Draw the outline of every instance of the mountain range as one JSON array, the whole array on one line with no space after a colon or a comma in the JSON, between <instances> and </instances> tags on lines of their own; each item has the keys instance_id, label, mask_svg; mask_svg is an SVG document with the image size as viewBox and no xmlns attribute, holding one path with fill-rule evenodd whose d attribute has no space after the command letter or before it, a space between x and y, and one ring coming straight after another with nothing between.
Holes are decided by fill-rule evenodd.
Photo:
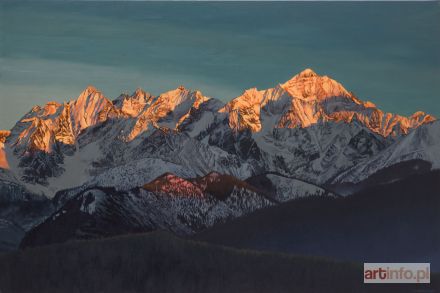
<instances>
[{"instance_id":1,"label":"mountain range","mask_svg":"<svg viewBox=\"0 0 440 293\"><path fill-rule=\"evenodd\" d=\"M369 187L440 168L440 123L432 116L419 111L408 117L382 111L371 102L361 100L335 80L306 69L285 82L266 90L250 89L226 103L181 86L156 97L139 88L132 95L124 94L112 100L92 86L87 87L77 99L64 103L50 102L43 106L35 106L17 122L10 131L0 131L0 218L2 222L1 235L12 235L10 239L20 239L26 233L21 243L23 247L77 239L86 239L135 232L166 230L182 235L191 235L262 209L279 206L300 198L340 198ZM390 170L398 170L395 177L390 177Z\"/></svg>"}]
</instances>

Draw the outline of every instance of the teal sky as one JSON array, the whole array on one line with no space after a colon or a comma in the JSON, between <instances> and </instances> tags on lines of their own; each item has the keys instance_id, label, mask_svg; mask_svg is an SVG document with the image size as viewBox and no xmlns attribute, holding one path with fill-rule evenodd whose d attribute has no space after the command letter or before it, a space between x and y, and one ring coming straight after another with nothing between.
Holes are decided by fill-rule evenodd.
<instances>
[{"instance_id":1,"label":"teal sky","mask_svg":"<svg viewBox=\"0 0 440 293\"><path fill-rule=\"evenodd\" d=\"M406 115L421 109L440 118L440 2L336 2L246 2L201 3L175 2L0 2L0 129L8 129L35 104L43 104L50 100L64 101L75 98L90 83L103 91L106 96L113 98L124 92L132 92L139 86L155 95L183 84L190 88L202 90L204 94L227 101L240 94L244 89L252 87L267 88L287 80L306 67L310 67L320 74L330 75L362 99L372 101L384 110Z\"/></svg>"}]
</instances>

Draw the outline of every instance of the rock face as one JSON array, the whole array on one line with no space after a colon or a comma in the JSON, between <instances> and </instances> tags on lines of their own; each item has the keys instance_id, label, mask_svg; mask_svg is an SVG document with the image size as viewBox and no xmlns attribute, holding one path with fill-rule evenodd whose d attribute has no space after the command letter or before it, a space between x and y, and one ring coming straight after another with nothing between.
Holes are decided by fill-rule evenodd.
<instances>
[{"instance_id":1,"label":"rock face","mask_svg":"<svg viewBox=\"0 0 440 293\"><path fill-rule=\"evenodd\" d=\"M147 106L151 104L154 99L152 95L139 88L130 96L124 93L113 102L113 103L117 109L119 109L125 114L131 117L137 117Z\"/></svg>"},{"instance_id":2,"label":"rock face","mask_svg":"<svg viewBox=\"0 0 440 293\"><path fill-rule=\"evenodd\" d=\"M163 127L174 130L178 128L181 123L188 117L192 109L197 109L203 103L210 99L204 96L198 91L192 92L182 87L176 89L162 94L151 102L151 103L139 116L136 120L134 127L131 130L128 135L128 140L132 140L145 131Z\"/></svg>"},{"instance_id":3,"label":"rock face","mask_svg":"<svg viewBox=\"0 0 440 293\"><path fill-rule=\"evenodd\" d=\"M264 131L270 131L274 128L288 128L307 127L320 122L344 122L348 123L357 120L372 131L386 137L390 135L395 136L408 133L408 131L425 123L433 121L433 117L422 112L417 112L409 117L405 117L389 113L385 113L380 110L371 102L363 102L345 89L341 84L327 76L320 76L310 69L306 69L288 81L273 88L259 91L255 88L246 91L240 96L228 103L221 111L230 113L229 123L230 127L237 131L248 129L253 132Z\"/></svg>"},{"instance_id":4,"label":"rock face","mask_svg":"<svg viewBox=\"0 0 440 293\"><path fill-rule=\"evenodd\" d=\"M9 131L0 131L0 190L12 190L3 194L1 198L34 199L43 194L59 210L69 202L75 212L67 214L74 220L80 213L88 221L101 221L101 214L89 213L80 209L83 200L88 200L88 191L113 209L117 209L122 221L131 208L136 216L128 222L130 227L140 227L144 230L162 228L185 234L221 221L273 204L305 196L336 196L319 186L359 182L384 168L410 160L422 160L434 168L439 168L439 123L431 116L419 111L409 117L383 112L370 102L362 101L336 81L327 76L320 76L309 68L285 82L266 90L250 89L226 104L201 93L182 87L154 96L138 88L132 95L124 94L112 101L90 85L75 100L63 103L50 102L43 106L35 106ZM25 223L36 223L42 221L39 214ZM144 211L149 211L158 218L149 218ZM268 186L257 184L261 178ZM136 210L136 205L143 206L145 210ZM165 211L165 207L172 207L170 211ZM173 220L165 221L162 216Z\"/></svg>"},{"instance_id":5,"label":"rock face","mask_svg":"<svg viewBox=\"0 0 440 293\"><path fill-rule=\"evenodd\" d=\"M303 178L321 184L375 155L414 129L434 121L433 117L420 111L408 117L383 112L370 102L363 102L330 77L320 75L307 68L286 82L267 90L250 89L226 104L205 96L199 91L192 91L182 87L164 93L156 97L138 88L132 95L123 94L113 101L107 98L96 88L89 86L75 100L62 104L51 102L42 107L36 106L19 121L10 132L5 132L1 135L0 156L0 168L8 168L22 181L33 184L49 196L53 195L55 191L83 183L111 168L129 165L142 158L155 158L183 166L195 175L204 175L212 171L230 174L243 179L265 171L271 171ZM7 145L12 151L14 158L7 157L5 150ZM73 173L81 174L80 179L71 181Z\"/></svg>"},{"instance_id":6,"label":"rock face","mask_svg":"<svg viewBox=\"0 0 440 293\"><path fill-rule=\"evenodd\" d=\"M10 135L10 131L0 130L0 168L5 169L9 169L9 165L6 154L4 149L6 140Z\"/></svg>"}]
</instances>

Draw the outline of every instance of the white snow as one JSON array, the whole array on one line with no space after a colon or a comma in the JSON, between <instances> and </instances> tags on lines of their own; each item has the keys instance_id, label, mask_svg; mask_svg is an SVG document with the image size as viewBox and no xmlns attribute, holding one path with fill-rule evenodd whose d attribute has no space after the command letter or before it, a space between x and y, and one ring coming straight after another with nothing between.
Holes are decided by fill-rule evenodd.
<instances>
[{"instance_id":1,"label":"white snow","mask_svg":"<svg viewBox=\"0 0 440 293\"><path fill-rule=\"evenodd\" d=\"M299 180L293 179L271 174L265 175L272 183L276 189L277 199L282 202L303 197L312 196L319 196L324 194L325 190L312 184L307 183Z\"/></svg>"},{"instance_id":2,"label":"white snow","mask_svg":"<svg viewBox=\"0 0 440 293\"><path fill-rule=\"evenodd\" d=\"M188 133L191 137L195 137L201 133L199 132L201 132L207 129L214 120L215 118L214 113L210 112L204 112L201 117L200 119Z\"/></svg>"},{"instance_id":3,"label":"white snow","mask_svg":"<svg viewBox=\"0 0 440 293\"><path fill-rule=\"evenodd\" d=\"M184 178L188 178L197 177L196 173L188 168L156 158L146 158L128 164L112 168L98 175L86 183L86 185L93 186L95 185L105 187L113 186L118 190L128 190L136 187L140 187L150 182L159 176L167 172L170 172Z\"/></svg>"}]
</instances>

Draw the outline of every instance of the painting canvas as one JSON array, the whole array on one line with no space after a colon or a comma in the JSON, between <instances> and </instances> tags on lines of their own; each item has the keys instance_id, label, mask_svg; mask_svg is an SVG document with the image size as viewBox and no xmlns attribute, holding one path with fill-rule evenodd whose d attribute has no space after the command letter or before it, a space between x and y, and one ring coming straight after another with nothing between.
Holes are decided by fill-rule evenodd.
<instances>
[{"instance_id":1,"label":"painting canvas","mask_svg":"<svg viewBox=\"0 0 440 293\"><path fill-rule=\"evenodd\" d=\"M438 1L413 2L345 1L256 2L128 1L0 1L0 219L0 292L435 292L440 291L440 121L440 6Z\"/></svg>"}]
</instances>

